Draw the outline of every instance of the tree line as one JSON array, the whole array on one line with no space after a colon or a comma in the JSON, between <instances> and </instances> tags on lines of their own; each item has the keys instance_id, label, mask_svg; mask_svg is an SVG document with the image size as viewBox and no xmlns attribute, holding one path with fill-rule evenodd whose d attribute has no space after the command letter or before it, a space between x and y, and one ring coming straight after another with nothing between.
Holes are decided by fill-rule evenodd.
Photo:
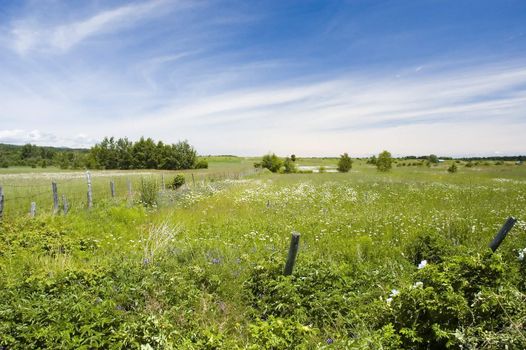
<instances>
[{"instance_id":1,"label":"tree line","mask_svg":"<svg viewBox=\"0 0 526 350\"><path fill-rule=\"evenodd\" d=\"M134 142L126 138L105 137L101 142L88 149L76 149L44 147L28 144L20 146L0 144L0 167L21 166L41 167L54 166L64 169L153 169L176 170L208 167L206 160L199 160L195 149L186 141L181 141L174 144L167 144L160 141L156 142L152 139L141 137L138 141Z\"/></svg>"},{"instance_id":2,"label":"tree line","mask_svg":"<svg viewBox=\"0 0 526 350\"><path fill-rule=\"evenodd\" d=\"M253 167L267 169L275 173L297 173L312 172L299 170L296 164L296 155L292 154L284 159L282 159L272 152L263 156L260 162L255 162ZM368 164L374 164L377 168L378 171L385 172L391 170L394 159L390 152L384 150L383 152L379 153L378 157L374 156L367 161ZM348 153L344 153L338 158L337 169L338 171L344 173L349 172L352 168L353 161ZM324 167L323 166L319 168L319 172L323 171ZM438 163L438 157L436 161Z\"/></svg>"},{"instance_id":3,"label":"tree line","mask_svg":"<svg viewBox=\"0 0 526 350\"><path fill-rule=\"evenodd\" d=\"M203 160L198 161L197 153L193 147L186 141L181 141L174 144L166 144L161 141L155 142L154 139L141 137L138 141L134 142L124 138L115 139L106 137L99 143L94 146L90 149L90 154L98 166L105 169L154 169L175 170L197 168L207 168L207 162Z\"/></svg>"},{"instance_id":4,"label":"tree line","mask_svg":"<svg viewBox=\"0 0 526 350\"><path fill-rule=\"evenodd\" d=\"M49 166L54 166L64 168L83 168L87 162L89 150L85 149L75 149L51 147L44 147L28 144L22 146L5 144L0 144L0 167L5 168L12 166L25 166L34 168L39 167L45 168Z\"/></svg>"}]
</instances>

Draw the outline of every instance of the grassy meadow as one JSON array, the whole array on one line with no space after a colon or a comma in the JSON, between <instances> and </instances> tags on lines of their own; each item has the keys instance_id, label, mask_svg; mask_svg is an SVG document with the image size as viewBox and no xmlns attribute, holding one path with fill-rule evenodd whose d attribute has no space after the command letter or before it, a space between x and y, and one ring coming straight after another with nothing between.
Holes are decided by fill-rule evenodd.
<instances>
[{"instance_id":1,"label":"grassy meadow","mask_svg":"<svg viewBox=\"0 0 526 350\"><path fill-rule=\"evenodd\" d=\"M175 172L141 171L93 172L94 208L86 210L86 179L84 173L48 169L36 172L29 169L8 169L0 171L0 180L6 199L4 217L0 225L0 348L7 349L375 349L526 349L526 262L523 258L526 246L526 166L509 163L466 167L460 162L456 174L446 172L451 160L432 167L395 164L391 172L379 173L375 167L357 159L350 173L273 174L266 171L253 172L253 159L231 157L209 158L209 169ZM187 185L177 190L160 191L155 207L144 207L139 201L142 182L145 178L159 183L163 173L167 184L179 172L185 175ZM292 276L282 276L292 231L300 232L300 248ZM51 180L58 182L59 196L66 194L72 207L68 214L52 215ZM495 254L491 254L488 245L509 215L519 220ZM297 164L309 166L335 166L337 159L298 159ZM28 214L30 201L37 201L37 216L31 219ZM110 197L109 179L116 181L117 197ZM127 180L132 181L133 195L127 193Z\"/></svg>"}]
</instances>

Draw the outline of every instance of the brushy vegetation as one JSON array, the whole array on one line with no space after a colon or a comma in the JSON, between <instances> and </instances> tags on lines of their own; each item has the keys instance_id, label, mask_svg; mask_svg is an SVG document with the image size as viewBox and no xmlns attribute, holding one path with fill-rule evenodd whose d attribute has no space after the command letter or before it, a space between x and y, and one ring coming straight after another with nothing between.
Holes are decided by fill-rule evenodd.
<instances>
[{"instance_id":1,"label":"brushy vegetation","mask_svg":"<svg viewBox=\"0 0 526 350\"><path fill-rule=\"evenodd\" d=\"M349 156L348 153L344 153L344 154L340 156L340 158L338 162L338 168L337 168L339 172L349 172L352 168L352 160Z\"/></svg>"},{"instance_id":2,"label":"brushy vegetation","mask_svg":"<svg viewBox=\"0 0 526 350\"><path fill-rule=\"evenodd\" d=\"M385 172L389 171L392 167L393 160L392 156L390 152L384 150L384 151L379 154L377 159L373 163L376 164L378 171Z\"/></svg>"},{"instance_id":3,"label":"brushy vegetation","mask_svg":"<svg viewBox=\"0 0 526 350\"><path fill-rule=\"evenodd\" d=\"M180 174L179 174L175 176L174 177L171 182L169 187L174 190L176 190L183 186L185 183L185 179L184 175Z\"/></svg>"},{"instance_id":4,"label":"brushy vegetation","mask_svg":"<svg viewBox=\"0 0 526 350\"><path fill-rule=\"evenodd\" d=\"M283 162L277 155L273 153L274 154L268 154L264 156L263 157L261 163L254 164L257 166L255 167L258 167L265 168L269 170L274 173L279 171L283 164Z\"/></svg>"},{"instance_id":5,"label":"brushy vegetation","mask_svg":"<svg viewBox=\"0 0 526 350\"><path fill-rule=\"evenodd\" d=\"M158 194L153 208L127 201L100 201L90 210L75 210L69 216L40 214L31 220L26 217L5 217L0 229L0 346L10 349L60 348L67 349L91 348L198 349L526 349L526 263L524 259L526 243L526 175L524 166L506 165L489 168L466 168L451 177L445 164L434 167L398 167L385 174L359 161L350 173L295 174L282 175L265 172L250 178L213 182ZM292 230L301 232L300 248L294 273L289 277L282 274ZM509 215L519 218L515 227L494 255L486 246Z\"/></svg>"}]
</instances>

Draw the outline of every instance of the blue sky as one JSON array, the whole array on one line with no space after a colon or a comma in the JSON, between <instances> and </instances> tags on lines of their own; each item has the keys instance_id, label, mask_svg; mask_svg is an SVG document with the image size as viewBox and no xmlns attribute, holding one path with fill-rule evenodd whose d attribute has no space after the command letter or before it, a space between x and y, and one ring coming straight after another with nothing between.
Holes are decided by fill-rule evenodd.
<instances>
[{"instance_id":1,"label":"blue sky","mask_svg":"<svg viewBox=\"0 0 526 350\"><path fill-rule=\"evenodd\" d=\"M0 142L86 147L106 136L137 138L143 135L170 142L186 139L202 154L257 155L272 151L282 155L328 156L348 152L354 156L366 156L387 149L396 154L486 155L526 153L526 2L521 0L349 1L180 1L162 0L140 1L65 1L51 0L13 1L0 0Z\"/></svg>"}]
</instances>

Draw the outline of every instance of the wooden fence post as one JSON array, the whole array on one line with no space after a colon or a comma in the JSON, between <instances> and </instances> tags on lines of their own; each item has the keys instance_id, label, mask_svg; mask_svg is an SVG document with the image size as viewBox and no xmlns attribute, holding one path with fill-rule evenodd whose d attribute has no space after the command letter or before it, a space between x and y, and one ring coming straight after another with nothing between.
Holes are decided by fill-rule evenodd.
<instances>
[{"instance_id":1,"label":"wooden fence post","mask_svg":"<svg viewBox=\"0 0 526 350\"><path fill-rule=\"evenodd\" d=\"M300 233L294 232L292 234L287 260L284 270L284 275L290 275L292 274L296 258L299 246Z\"/></svg>"},{"instance_id":2,"label":"wooden fence post","mask_svg":"<svg viewBox=\"0 0 526 350\"><path fill-rule=\"evenodd\" d=\"M114 180L111 180L110 183L111 197L114 198L115 196L115 185Z\"/></svg>"},{"instance_id":3,"label":"wooden fence post","mask_svg":"<svg viewBox=\"0 0 526 350\"><path fill-rule=\"evenodd\" d=\"M30 209L30 215L33 219L36 215L36 202L31 202Z\"/></svg>"},{"instance_id":4,"label":"wooden fence post","mask_svg":"<svg viewBox=\"0 0 526 350\"><path fill-rule=\"evenodd\" d=\"M127 180L128 194L129 197L132 197L132 184L130 179L128 178Z\"/></svg>"},{"instance_id":5,"label":"wooden fence post","mask_svg":"<svg viewBox=\"0 0 526 350\"><path fill-rule=\"evenodd\" d=\"M512 217L509 217L495 237L489 246L491 248L493 252L495 252L505 238L506 236L513 227L516 222L516 219Z\"/></svg>"},{"instance_id":6,"label":"wooden fence post","mask_svg":"<svg viewBox=\"0 0 526 350\"><path fill-rule=\"evenodd\" d=\"M0 218L1 220L3 216L4 206L4 198L3 189L1 185L0 187Z\"/></svg>"},{"instance_id":7,"label":"wooden fence post","mask_svg":"<svg viewBox=\"0 0 526 350\"><path fill-rule=\"evenodd\" d=\"M53 213L55 214L58 212L59 208L58 194L57 183L53 181L52 183L53 201Z\"/></svg>"},{"instance_id":8,"label":"wooden fence post","mask_svg":"<svg viewBox=\"0 0 526 350\"><path fill-rule=\"evenodd\" d=\"M89 171L86 172L87 181L87 185L88 189L87 194L88 208L91 208L93 204L92 191L91 175Z\"/></svg>"},{"instance_id":9,"label":"wooden fence post","mask_svg":"<svg viewBox=\"0 0 526 350\"><path fill-rule=\"evenodd\" d=\"M64 193L62 196L63 208L63 212L65 216L68 213L69 209L69 207L67 199Z\"/></svg>"},{"instance_id":10,"label":"wooden fence post","mask_svg":"<svg viewBox=\"0 0 526 350\"><path fill-rule=\"evenodd\" d=\"M193 186L195 189L195 180L193 172L192 175L191 173L192 177Z\"/></svg>"},{"instance_id":11,"label":"wooden fence post","mask_svg":"<svg viewBox=\"0 0 526 350\"><path fill-rule=\"evenodd\" d=\"M161 191L164 192L166 187L165 186L165 180L164 173L162 173L161 176Z\"/></svg>"}]
</instances>

